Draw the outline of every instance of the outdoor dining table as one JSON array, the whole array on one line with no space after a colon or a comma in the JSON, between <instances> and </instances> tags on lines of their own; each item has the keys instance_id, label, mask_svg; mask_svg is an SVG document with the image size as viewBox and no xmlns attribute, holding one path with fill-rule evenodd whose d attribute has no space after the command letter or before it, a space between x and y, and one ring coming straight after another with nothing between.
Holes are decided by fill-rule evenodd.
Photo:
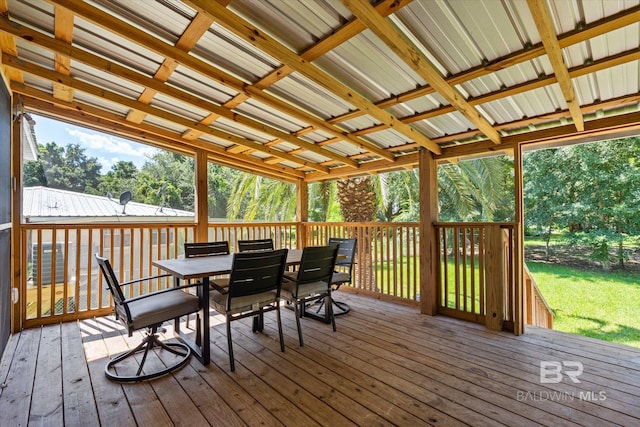
<instances>
[{"instance_id":1,"label":"outdoor dining table","mask_svg":"<svg viewBox=\"0 0 640 427\"><path fill-rule=\"evenodd\" d=\"M204 285L197 287L197 294L200 300L200 309L198 317L196 340L191 339L180 331L179 318L175 322L175 332L193 351L202 364L206 365L210 363L209 300L209 277L227 274L231 272L234 254L186 258L182 257L170 259L156 260L152 262L153 265L170 274L177 280L185 280L200 279ZM302 255L302 249L289 249L286 261L287 265L296 265L300 263Z\"/></svg>"}]
</instances>

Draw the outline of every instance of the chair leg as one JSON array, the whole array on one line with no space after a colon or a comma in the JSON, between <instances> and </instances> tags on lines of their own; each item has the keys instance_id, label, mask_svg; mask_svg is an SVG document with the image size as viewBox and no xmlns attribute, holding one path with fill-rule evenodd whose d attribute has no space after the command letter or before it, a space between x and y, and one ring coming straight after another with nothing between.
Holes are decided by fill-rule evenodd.
<instances>
[{"instance_id":1,"label":"chair leg","mask_svg":"<svg viewBox=\"0 0 640 427\"><path fill-rule=\"evenodd\" d=\"M328 300L326 303L326 311L327 309L332 325L334 333L335 331L336 333L336 328L335 317L333 312L333 308L331 292L329 292L327 296Z\"/></svg>"},{"instance_id":2,"label":"chair leg","mask_svg":"<svg viewBox=\"0 0 640 427\"><path fill-rule=\"evenodd\" d=\"M301 314L301 310L300 306L305 303L302 301L295 300L293 304L294 306L294 310L299 338L299 342L300 346L303 346L303 336L302 338L300 319Z\"/></svg>"},{"instance_id":3,"label":"chair leg","mask_svg":"<svg viewBox=\"0 0 640 427\"><path fill-rule=\"evenodd\" d=\"M283 333L281 319L280 304L279 306L279 302L276 309L277 319L277 321L279 336L281 352L284 352L285 350L283 337Z\"/></svg>"},{"instance_id":4,"label":"chair leg","mask_svg":"<svg viewBox=\"0 0 640 427\"><path fill-rule=\"evenodd\" d=\"M230 369L232 372L235 371L235 366L233 352L232 344L231 331L231 322L229 317L227 315L227 320L226 324L227 328L227 334L228 348L230 364Z\"/></svg>"}]
</instances>

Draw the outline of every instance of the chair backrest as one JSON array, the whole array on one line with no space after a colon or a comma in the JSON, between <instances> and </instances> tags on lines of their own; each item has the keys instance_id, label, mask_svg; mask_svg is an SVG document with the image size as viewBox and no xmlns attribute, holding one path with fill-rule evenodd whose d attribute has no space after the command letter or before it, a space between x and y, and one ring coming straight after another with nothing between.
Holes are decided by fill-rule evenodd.
<instances>
[{"instance_id":1,"label":"chair backrest","mask_svg":"<svg viewBox=\"0 0 640 427\"><path fill-rule=\"evenodd\" d=\"M216 242L198 242L184 243L185 255L186 258L198 257L205 256L222 255L226 255L230 253L228 241L218 241Z\"/></svg>"},{"instance_id":2,"label":"chair backrest","mask_svg":"<svg viewBox=\"0 0 640 427\"><path fill-rule=\"evenodd\" d=\"M357 239L353 238L340 238L330 237L328 241L329 245L336 244L340 245L339 246L338 254L339 256L336 261L336 266L344 267L349 269L349 274L351 274L351 270L353 266L356 251L357 243Z\"/></svg>"},{"instance_id":3,"label":"chair backrest","mask_svg":"<svg viewBox=\"0 0 640 427\"><path fill-rule=\"evenodd\" d=\"M259 239L255 240L238 240L238 252L243 252L261 250L273 250L274 248L273 239Z\"/></svg>"},{"instance_id":4,"label":"chair backrest","mask_svg":"<svg viewBox=\"0 0 640 427\"><path fill-rule=\"evenodd\" d=\"M304 247L296 281L298 285L306 283L321 281L329 283L334 270L335 265L338 252L338 245L330 245L326 246Z\"/></svg>"},{"instance_id":5,"label":"chair backrest","mask_svg":"<svg viewBox=\"0 0 640 427\"><path fill-rule=\"evenodd\" d=\"M121 286L108 259L100 256L96 252L95 256L108 288L113 298L115 307L116 318L120 320L129 330L131 334L131 313Z\"/></svg>"},{"instance_id":6,"label":"chair backrest","mask_svg":"<svg viewBox=\"0 0 640 427\"><path fill-rule=\"evenodd\" d=\"M123 293L118 280L108 259L95 254L95 257L98 263L100 269L107 284L107 286L113 297L115 304L120 305L124 303L126 299Z\"/></svg>"},{"instance_id":7,"label":"chair backrest","mask_svg":"<svg viewBox=\"0 0 640 427\"><path fill-rule=\"evenodd\" d=\"M231 306L233 298L259 294L271 291L276 291L275 298L279 298L281 284L283 277L285 268L288 249L281 249L270 251L259 251L239 253L234 254L232 269L230 274L228 292L227 309Z\"/></svg>"}]
</instances>

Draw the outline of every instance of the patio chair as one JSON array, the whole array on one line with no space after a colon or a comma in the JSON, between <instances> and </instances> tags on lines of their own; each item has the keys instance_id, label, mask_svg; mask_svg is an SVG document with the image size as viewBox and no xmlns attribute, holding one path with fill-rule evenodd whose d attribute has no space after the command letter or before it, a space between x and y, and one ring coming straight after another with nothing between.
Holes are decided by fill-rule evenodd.
<instances>
[{"instance_id":1,"label":"patio chair","mask_svg":"<svg viewBox=\"0 0 640 427\"><path fill-rule=\"evenodd\" d=\"M286 272L282 287L282 298L292 304L294 308L300 346L303 346L303 339L301 331L300 319L302 315L333 324L333 332L337 331L331 303L331 288L330 284L331 276L334 270L338 249L338 245L307 247L303 249L301 260L298 270L294 272ZM322 297L330 301L326 303L325 316L321 317L305 312L305 306L307 302L312 301Z\"/></svg>"},{"instance_id":2,"label":"patio chair","mask_svg":"<svg viewBox=\"0 0 640 427\"><path fill-rule=\"evenodd\" d=\"M228 241L216 241L214 242L194 242L184 243L185 255L187 258L203 256L226 255L230 253Z\"/></svg>"},{"instance_id":3,"label":"patio chair","mask_svg":"<svg viewBox=\"0 0 640 427\"><path fill-rule=\"evenodd\" d=\"M259 239L255 240L238 240L238 252L243 252L261 250L273 250L274 248L273 239Z\"/></svg>"},{"instance_id":4,"label":"patio chair","mask_svg":"<svg viewBox=\"0 0 640 427\"><path fill-rule=\"evenodd\" d=\"M226 317L226 321L228 348L231 372L235 371L231 331L231 321L253 316L253 332L263 331L263 312L275 310L277 315L277 322L281 351L284 352L284 345L280 309L280 293L288 249L282 249L273 251L260 251L237 253L234 256L232 269L224 292L214 289L210 295L210 302L214 309Z\"/></svg>"},{"instance_id":5,"label":"patio chair","mask_svg":"<svg viewBox=\"0 0 640 427\"><path fill-rule=\"evenodd\" d=\"M200 302L197 296L183 290L196 285L191 285L168 288L128 298L124 294L123 287L144 281L170 276L168 274L143 278L126 282L119 282L108 259L95 254L98 263L114 301L115 316L127 329L130 338L134 331L147 328L147 332L140 344L134 348L112 358L105 367L105 373L108 378L115 381L128 382L142 381L160 377L176 370L187 363L191 355L191 349L185 343L166 343L160 340L157 334L161 327L162 323L196 312L200 309ZM157 370L144 367L149 355L155 347L177 356L177 360L167 361L163 357L163 362L167 363L166 367ZM143 352L135 374L128 373L131 369L127 369L121 362L139 352ZM159 357L161 352L155 352Z\"/></svg>"},{"instance_id":6,"label":"patio chair","mask_svg":"<svg viewBox=\"0 0 640 427\"><path fill-rule=\"evenodd\" d=\"M342 284L349 283L352 281L352 272L355 259L355 255L357 244L357 239L353 238L339 238L331 237L328 241L328 245L339 244L338 256L335 265L335 270L332 275L331 280L332 291L338 290ZM332 298L333 305L338 309L333 311L334 316L342 315L348 313L350 309L349 305L345 303ZM319 305L316 311L317 314L324 306L324 298L318 301Z\"/></svg>"}]
</instances>

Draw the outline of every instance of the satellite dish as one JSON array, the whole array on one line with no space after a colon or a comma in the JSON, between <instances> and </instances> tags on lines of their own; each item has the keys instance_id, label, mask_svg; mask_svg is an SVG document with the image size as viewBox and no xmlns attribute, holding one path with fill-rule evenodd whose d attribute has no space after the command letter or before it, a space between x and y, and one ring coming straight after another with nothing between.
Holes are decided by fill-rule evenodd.
<instances>
[{"instance_id":1,"label":"satellite dish","mask_svg":"<svg viewBox=\"0 0 640 427\"><path fill-rule=\"evenodd\" d=\"M161 187L157 190L157 195L165 194L166 193L166 189L168 185L168 182L164 182Z\"/></svg>"},{"instance_id":2,"label":"satellite dish","mask_svg":"<svg viewBox=\"0 0 640 427\"><path fill-rule=\"evenodd\" d=\"M119 202L123 207L122 215L123 214L125 214L126 205L132 198L132 193L129 191L125 191L120 195Z\"/></svg>"},{"instance_id":3,"label":"satellite dish","mask_svg":"<svg viewBox=\"0 0 640 427\"><path fill-rule=\"evenodd\" d=\"M162 196L162 200L159 209L155 211L157 212L163 212L163 207L165 206L166 198L166 189L168 185L168 181L162 184L162 185L157 191L157 195L161 195Z\"/></svg>"}]
</instances>

